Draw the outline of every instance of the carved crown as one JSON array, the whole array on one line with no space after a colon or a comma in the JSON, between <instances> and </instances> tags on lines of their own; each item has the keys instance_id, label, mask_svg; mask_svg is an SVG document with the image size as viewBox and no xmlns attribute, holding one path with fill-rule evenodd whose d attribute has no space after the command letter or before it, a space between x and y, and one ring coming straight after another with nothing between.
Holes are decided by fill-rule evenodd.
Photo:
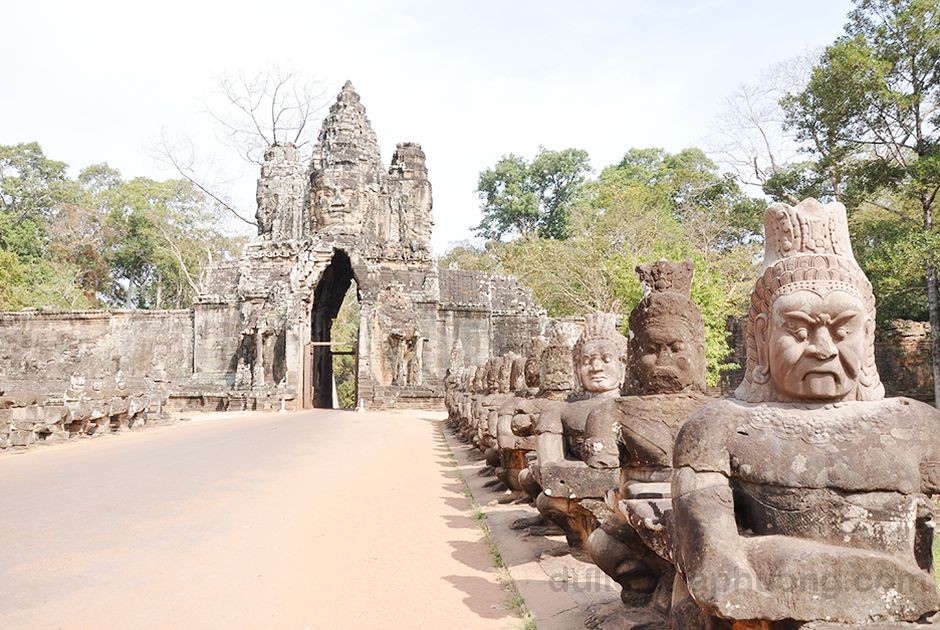
<instances>
[{"instance_id":1,"label":"carved crown","mask_svg":"<svg viewBox=\"0 0 940 630\"><path fill-rule=\"evenodd\" d=\"M669 291L683 294L687 297L691 295L691 288L694 272L694 263L690 262L679 263L662 259L635 268L643 288L644 297L651 293Z\"/></svg>"},{"instance_id":2,"label":"carved crown","mask_svg":"<svg viewBox=\"0 0 940 630\"><path fill-rule=\"evenodd\" d=\"M811 197L794 206L781 203L770 204L765 213L765 255L762 271L784 258L804 254L827 254L845 257L855 260L851 247L845 206L838 202L823 204Z\"/></svg>"},{"instance_id":3,"label":"carved crown","mask_svg":"<svg viewBox=\"0 0 940 630\"><path fill-rule=\"evenodd\" d=\"M627 339L617 330L617 312L607 313L598 311L586 315L583 332L572 350L575 358L579 357L583 347L588 341L605 340L610 342L622 356L626 356L627 350Z\"/></svg>"}]
</instances>

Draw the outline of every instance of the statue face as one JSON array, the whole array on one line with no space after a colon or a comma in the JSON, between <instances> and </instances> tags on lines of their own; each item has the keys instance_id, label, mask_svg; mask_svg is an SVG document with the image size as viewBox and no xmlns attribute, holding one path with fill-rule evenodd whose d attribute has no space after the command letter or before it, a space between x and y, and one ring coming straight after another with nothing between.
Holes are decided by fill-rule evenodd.
<instances>
[{"instance_id":1,"label":"statue face","mask_svg":"<svg viewBox=\"0 0 940 630\"><path fill-rule=\"evenodd\" d=\"M855 389L864 359L867 337L872 331L861 299L845 291L837 290L821 296L807 289L780 296L773 304L767 325L766 337L767 359L771 379L778 394L789 399L836 400L844 397Z\"/></svg>"},{"instance_id":2,"label":"statue face","mask_svg":"<svg viewBox=\"0 0 940 630\"><path fill-rule=\"evenodd\" d=\"M581 348L580 356L576 367L582 387L588 392L597 393L606 392L617 389L622 385L625 374L625 364L621 355L610 342L603 340L589 340Z\"/></svg>"},{"instance_id":3,"label":"statue face","mask_svg":"<svg viewBox=\"0 0 940 630\"><path fill-rule=\"evenodd\" d=\"M566 348L549 348L542 354L540 361L540 386L543 391L566 391L572 389L573 376L571 351Z\"/></svg>"},{"instance_id":4,"label":"statue face","mask_svg":"<svg viewBox=\"0 0 940 630\"><path fill-rule=\"evenodd\" d=\"M541 364L539 356L529 356L525 362L524 371L525 385L528 387L538 387L539 383Z\"/></svg>"},{"instance_id":5,"label":"statue face","mask_svg":"<svg viewBox=\"0 0 940 630\"><path fill-rule=\"evenodd\" d=\"M652 393L675 393L683 390L695 382L697 371L697 355L700 349L691 342L688 327L680 318L665 317L649 321L648 325L637 331L637 347L640 355L635 359L635 376L641 385L644 391Z\"/></svg>"}]
</instances>

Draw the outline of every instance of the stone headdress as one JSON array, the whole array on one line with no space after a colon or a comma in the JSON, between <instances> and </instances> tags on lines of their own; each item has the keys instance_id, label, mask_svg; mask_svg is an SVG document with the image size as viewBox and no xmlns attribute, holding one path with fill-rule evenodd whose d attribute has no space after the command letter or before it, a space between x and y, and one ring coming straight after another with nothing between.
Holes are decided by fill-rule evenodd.
<instances>
[{"instance_id":1,"label":"stone headdress","mask_svg":"<svg viewBox=\"0 0 940 630\"><path fill-rule=\"evenodd\" d=\"M630 330L635 331L645 326L652 319L668 316L680 319L688 325L690 334L697 340L704 340L704 323L700 312L691 299L691 286L694 273L694 263L689 261L681 263L664 260L636 267L645 296L632 311L629 318Z\"/></svg>"},{"instance_id":2,"label":"stone headdress","mask_svg":"<svg viewBox=\"0 0 940 630\"><path fill-rule=\"evenodd\" d=\"M539 386L540 392L556 391L571 391L577 381L573 367L571 346L562 327L555 327L554 331L550 331L548 341L541 355L540 366Z\"/></svg>"},{"instance_id":3,"label":"stone headdress","mask_svg":"<svg viewBox=\"0 0 940 630\"><path fill-rule=\"evenodd\" d=\"M573 356L575 361L579 360L584 345L591 341L603 340L611 343L618 355L625 360L627 353L627 338L617 330L617 312L607 313L598 311L585 316L584 327L580 337L572 349Z\"/></svg>"},{"instance_id":4,"label":"stone headdress","mask_svg":"<svg viewBox=\"0 0 940 630\"><path fill-rule=\"evenodd\" d=\"M875 319L875 302L871 284L856 261L851 247L845 206L837 202L823 204L809 197L795 206L779 203L771 204L765 212L765 254L761 271L751 295L751 304L748 314L746 341L747 359L744 380L735 392L735 398L751 402L769 401L775 399L768 366L761 363L754 327L758 316L769 314L772 304L779 296L799 290L808 290L823 296L834 290L842 290L860 298L872 327ZM855 400L878 400L884 398L884 389L875 366L873 334L868 334L859 374L859 385L855 394Z\"/></svg>"},{"instance_id":5,"label":"stone headdress","mask_svg":"<svg viewBox=\"0 0 940 630\"><path fill-rule=\"evenodd\" d=\"M705 331L703 318L698 308L691 300L691 289L694 273L694 263L690 261L680 263L666 260L659 261L635 267L643 289L644 296L629 316L630 340L629 351L631 359L641 356L639 331L645 328L653 321L669 318L673 322L685 323L684 337L686 342L695 348L695 388L705 391L705 364L704 349ZM629 391L636 393L644 389L636 380L637 370L631 365Z\"/></svg>"}]
</instances>

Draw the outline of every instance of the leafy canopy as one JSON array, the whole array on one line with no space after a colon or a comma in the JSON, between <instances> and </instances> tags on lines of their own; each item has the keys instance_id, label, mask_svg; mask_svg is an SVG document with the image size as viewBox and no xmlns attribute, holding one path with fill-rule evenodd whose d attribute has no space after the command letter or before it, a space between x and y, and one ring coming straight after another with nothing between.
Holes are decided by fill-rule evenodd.
<instances>
[{"instance_id":1,"label":"leafy canopy","mask_svg":"<svg viewBox=\"0 0 940 630\"><path fill-rule=\"evenodd\" d=\"M542 148L531 162L512 154L502 157L493 168L485 170L480 174L477 191L482 203L482 221L474 230L476 234L488 239L500 240L507 237L520 236L525 238L536 235L543 238L564 239L570 235L569 220L570 207L590 168L588 152L576 149L553 151Z\"/></svg>"}]
</instances>

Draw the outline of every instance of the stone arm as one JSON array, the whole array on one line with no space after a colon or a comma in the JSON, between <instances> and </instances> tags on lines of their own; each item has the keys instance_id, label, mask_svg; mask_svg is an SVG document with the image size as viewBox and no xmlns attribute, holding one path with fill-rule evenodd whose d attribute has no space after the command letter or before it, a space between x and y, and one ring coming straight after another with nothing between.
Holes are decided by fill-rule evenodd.
<instances>
[{"instance_id":1,"label":"stone arm","mask_svg":"<svg viewBox=\"0 0 940 630\"><path fill-rule=\"evenodd\" d=\"M920 465L922 488L922 492L928 496L940 494L940 412L924 404L925 412L925 420L926 425L924 433L926 437L926 450L921 460Z\"/></svg>"},{"instance_id":2,"label":"stone arm","mask_svg":"<svg viewBox=\"0 0 940 630\"><path fill-rule=\"evenodd\" d=\"M497 444L500 449L515 448L520 441L514 433L512 426L513 420L522 405L520 404L527 401L514 395L501 405L497 413L497 423L496 432Z\"/></svg>"},{"instance_id":3,"label":"stone arm","mask_svg":"<svg viewBox=\"0 0 940 630\"><path fill-rule=\"evenodd\" d=\"M536 437L536 450L539 466L545 466L552 463L564 461L565 455L563 425L562 417L565 404L555 404L545 407L540 414L534 430Z\"/></svg>"},{"instance_id":4,"label":"stone arm","mask_svg":"<svg viewBox=\"0 0 940 630\"><path fill-rule=\"evenodd\" d=\"M674 555L677 567L694 599L710 613L733 618L735 610L767 610L769 595L762 587L749 561L743 540L738 531L734 511L734 501L730 480L730 459L721 424L714 418L693 417L679 433L674 450L674 469L671 482Z\"/></svg>"},{"instance_id":5,"label":"stone arm","mask_svg":"<svg viewBox=\"0 0 940 630\"><path fill-rule=\"evenodd\" d=\"M617 468L621 465L617 437L623 415L617 406L615 401L611 400L600 405L590 412L585 423L582 457L585 463L594 468L601 468L610 469Z\"/></svg>"},{"instance_id":6,"label":"stone arm","mask_svg":"<svg viewBox=\"0 0 940 630\"><path fill-rule=\"evenodd\" d=\"M535 429L544 401L540 405L539 401L523 399L518 404L513 412L511 423L511 429L513 434L519 437L529 437L535 435Z\"/></svg>"},{"instance_id":7,"label":"stone arm","mask_svg":"<svg viewBox=\"0 0 940 630\"><path fill-rule=\"evenodd\" d=\"M699 472L687 465L674 470L672 482L673 522L675 526L675 558L678 568L686 580L690 593L698 602L719 613L731 599L765 597L766 593L759 592L760 585L756 575L750 566L736 526L732 491L727 476L719 472Z\"/></svg>"}]
</instances>

